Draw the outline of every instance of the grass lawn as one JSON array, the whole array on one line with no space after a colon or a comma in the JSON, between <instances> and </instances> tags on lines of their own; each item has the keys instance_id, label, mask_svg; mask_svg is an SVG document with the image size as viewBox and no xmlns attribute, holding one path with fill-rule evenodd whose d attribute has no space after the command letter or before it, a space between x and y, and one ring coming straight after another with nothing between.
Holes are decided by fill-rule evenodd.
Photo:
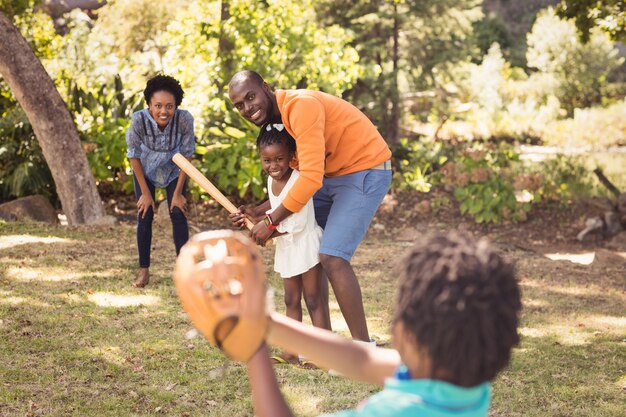
<instances>
[{"instance_id":1,"label":"grass lawn","mask_svg":"<svg viewBox=\"0 0 626 417\"><path fill-rule=\"evenodd\" d=\"M193 332L175 294L171 276L174 260L173 245L168 227L154 228L152 283L142 290L131 288L136 262L134 227L123 225L112 227L52 227L34 223L0 223L0 416L138 416L153 415L186 416L252 416L249 388L244 366L230 361ZM555 262L528 251L508 249L504 255L517 263L525 304L521 325L522 345L515 351L511 366L495 381L492 416L624 416L626 408L626 268L598 270L564 261ZM411 243L368 236L354 258L355 269L361 281L370 331L379 344L390 344L388 329L393 297L395 260ZM282 389L297 416L310 416L352 407L379 388L331 376L323 371L279 365L276 369ZM279 277L271 271L272 247L264 249L270 282L276 291L276 304L282 312L282 285ZM347 336L347 329L334 299L330 301L334 329Z\"/></svg>"}]
</instances>

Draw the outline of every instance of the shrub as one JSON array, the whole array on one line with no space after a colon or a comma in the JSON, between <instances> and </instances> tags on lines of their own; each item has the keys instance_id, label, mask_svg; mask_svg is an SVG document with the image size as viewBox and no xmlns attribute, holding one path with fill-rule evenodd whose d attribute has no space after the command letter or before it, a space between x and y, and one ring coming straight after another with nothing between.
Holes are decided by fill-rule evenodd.
<instances>
[{"instance_id":1,"label":"shrub","mask_svg":"<svg viewBox=\"0 0 626 417\"><path fill-rule=\"evenodd\" d=\"M540 133L545 138L545 142L553 145L577 147L585 146L589 148L601 149L613 146L622 146L626 145L626 101L625 100L604 108L577 109L572 118L561 120L554 120L541 128Z\"/></svg>"},{"instance_id":2,"label":"shrub","mask_svg":"<svg viewBox=\"0 0 626 417\"><path fill-rule=\"evenodd\" d=\"M86 91L74 84L69 86L68 101L76 122L95 179L99 182L108 182L112 185L113 189L129 191L133 188L132 177L128 175L130 169L129 162L126 157L127 146L125 138L126 131L129 126L132 113L143 108L143 98L141 94L136 94L126 97L121 79L117 75L112 83L103 85L95 92Z\"/></svg>"},{"instance_id":3,"label":"shrub","mask_svg":"<svg viewBox=\"0 0 626 417\"><path fill-rule=\"evenodd\" d=\"M595 194L597 190L595 178L591 174L589 170L585 165L584 160L582 156L570 156L559 154L552 158L542 161L537 169L542 172L542 181L535 190L536 199L549 200L556 200L564 205L576 198L588 197Z\"/></svg>"},{"instance_id":4,"label":"shrub","mask_svg":"<svg viewBox=\"0 0 626 417\"><path fill-rule=\"evenodd\" d=\"M222 130L216 127L208 128L206 137L200 142L196 152L201 155L202 160L200 169L223 193L232 195L237 194L242 198L247 197L252 197L256 199L261 199L265 197L265 183L259 157L255 147L256 138L250 135L250 130L245 131L232 127L227 127Z\"/></svg>"},{"instance_id":5,"label":"shrub","mask_svg":"<svg viewBox=\"0 0 626 417\"><path fill-rule=\"evenodd\" d=\"M16 106L6 112L0 121L0 199L4 201L17 197L39 194L46 196L54 203L58 202L53 179L31 125L21 107Z\"/></svg>"},{"instance_id":6,"label":"shrub","mask_svg":"<svg viewBox=\"0 0 626 417\"><path fill-rule=\"evenodd\" d=\"M461 148L454 159L448 162L442 169L442 181L444 185L451 189L455 199L459 202L461 214L469 214L478 223L496 223L502 220L525 220L526 214L530 209L530 202L518 203L516 196L512 164L519 161L519 156L510 145L501 142L500 146L477 144Z\"/></svg>"},{"instance_id":7,"label":"shrub","mask_svg":"<svg viewBox=\"0 0 626 417\"><path fill-rule=\"evenodd\" d=\"M392 188L405 189L411 189L422 192L427 192L431 189L433 182L438 183L439 170L441 166L445 164L449 157L449 153L452 152L452 148L444 146L442 142L435 142L424 137L422 137L412 140L405 138L401 139L397 145L393 149L393 158L396 162L396 170L393 181Z\"/></svg>"}]
</instances>

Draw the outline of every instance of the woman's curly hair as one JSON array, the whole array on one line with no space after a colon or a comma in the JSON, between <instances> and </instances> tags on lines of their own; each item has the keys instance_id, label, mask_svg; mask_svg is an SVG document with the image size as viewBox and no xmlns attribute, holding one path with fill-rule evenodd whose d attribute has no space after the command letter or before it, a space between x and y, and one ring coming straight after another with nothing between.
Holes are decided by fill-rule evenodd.
<instances>
[{"instance_id":1,"label":"woman's curly hair","mask_svg":"<svg viewBox=\"0 0 626 417\"><path fill-rule=\"evenodd\" d=\"M262 126L256 140L256 145L258 150L262 147L277 144L284 144L287 148L289 153L293 156L296 152L296 143L294 139L287 131L282 123L277 123L269 122Z\"/></svg>"},{"instance_id":2,"label":"woman's curly hair","mask_svg":"<svg viewBox=\"0 0 626 417\"><path fill-rule=\"evenodd\" d=\"M149 105L153 94L159 91L166 91L170 93L174 96L177 108L181 104L184 96L184 92L179 82L173 77L165 75L156 75L147 81L144 91L144 97L147 104Z\"/></svg>"},{"instance_id":3,"label":"woman's curly hair","mask_svg":"<svg viewBox=\"0 0 626 417\"><path fill-rule=\"evenodd\" d=\"M493 379L509 362L512 348L519 343L518 327L518 314L521 309L520 291L516 280L513 266L503 260L485 239L477 240L464 233L453 232L446 235L436 234L420 240L410 251L401 266L394 323L402 322L405 330L413 336L419 348L425 349L432 361L432 374L453 384L470 387Z\"/></svg>"}]
</instances>

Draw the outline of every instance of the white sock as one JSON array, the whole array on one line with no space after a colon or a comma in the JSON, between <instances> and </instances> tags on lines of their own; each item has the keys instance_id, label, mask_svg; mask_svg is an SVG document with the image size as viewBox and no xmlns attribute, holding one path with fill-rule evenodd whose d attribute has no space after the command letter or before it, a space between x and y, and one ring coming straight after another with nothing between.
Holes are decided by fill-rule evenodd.
<instances>
[{"instance_id":1,"label":"white sock","mask_svg":"<svg viewBox=\"0 0 626 417\"><path fill-rule=\"evenodd\" d=\"M353 342L359 345L364 346L368 348L375 348L376 346L376 341L372 339L369 340L371 341L367 341L353 340Z\"/></svg>"}]
</instances>

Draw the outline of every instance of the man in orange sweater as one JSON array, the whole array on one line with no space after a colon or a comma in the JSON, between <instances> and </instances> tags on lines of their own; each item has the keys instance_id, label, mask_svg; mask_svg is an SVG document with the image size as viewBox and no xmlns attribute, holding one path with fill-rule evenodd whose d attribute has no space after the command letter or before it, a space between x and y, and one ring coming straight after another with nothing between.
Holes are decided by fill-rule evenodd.
<instances>
[{"instance_id":1,"label":"man in orange sweater","mask_svg":"<svg viewBox=\"0 0 626 417\"><path fill-rule=\"evenodd\" d=\"M324 229L320 250L320 260L333 288L339 305L353 338L370 342L363 306L360 286L349 261L363 238L377 209L388 190L391 180L390 150L372 122L353 105L341 99L322 92L306 90L272 90L259 74L253 71L243 71L234 75L229 84L229 97L235 107L244 118L259 126L281 124L296 140L300 176L280 206L255 225L251 232L252 238L261 244L269 238L277 225L291 214L298 211L313 197L317 223ZM256 215L264 213L269 207L260 206Z\"/></svg>"}]
</instances>

